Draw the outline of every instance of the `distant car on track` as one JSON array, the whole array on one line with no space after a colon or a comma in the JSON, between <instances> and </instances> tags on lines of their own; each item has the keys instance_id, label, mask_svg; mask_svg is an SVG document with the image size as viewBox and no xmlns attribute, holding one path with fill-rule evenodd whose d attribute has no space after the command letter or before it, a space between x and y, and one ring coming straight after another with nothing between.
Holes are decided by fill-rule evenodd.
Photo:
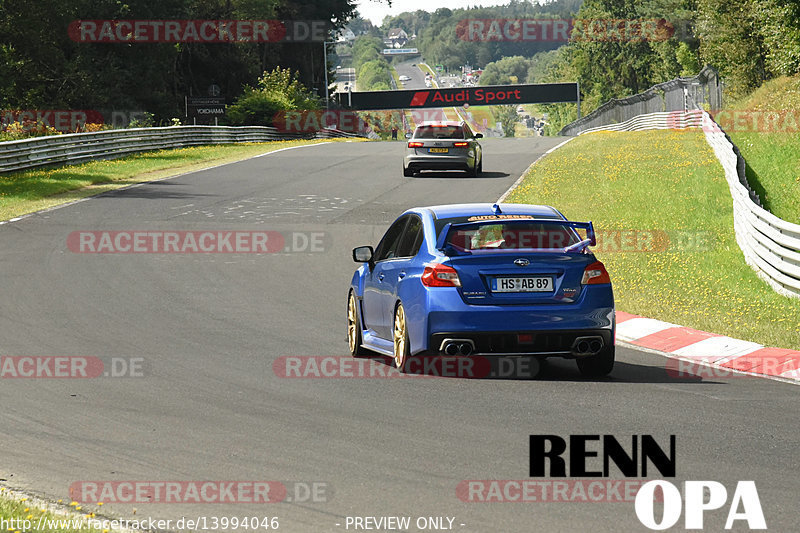
<instances>
[{"instance_id":1,"label":"distant car on track","mask_svg":"<svg viewBox=\"0 0 800 533\"><path fill-rule=\"evenodd\" d=\"M615 361L615 314L612 284L604 266L587 248L596 244L592 223L570 222L554 207L522 204L458 204L416 208L406 211L391 225L375 249L366 245L353 249L353 260L362 263L353 275L349 289L347 315L349 349L353 355L363 355L368 350L393 357L396 367L403 372L410 358L418 355L562 357L576 359L580 372L593 377L610 373Z\"/></svg>"},{"instance_id":2,"label":"distant car on track","mask_svg":"<svg viewBox=\"0 0 800 533\"><path fill-rule=\"evenodd\" d=\"M406 75L400 75L399 78L400 81L410 81L411 79L412 78Z\"/></svg>"},{"instance_id":3,"label":"distant car on track","mask_svg":"<svg viewBox=\"0 0 800 533\"><path fill-rule=\"evenodd\" d=\"M418 172L424 170L464 170L472 177L478 177L482 171L482 148L477 139L482 138L482 133L474 133L466 122L447 121L445 122L425 122L417 126L412 136L408 141L403 164L403 174L407 177L412 177Z\"/></svg>"}]
</instances>

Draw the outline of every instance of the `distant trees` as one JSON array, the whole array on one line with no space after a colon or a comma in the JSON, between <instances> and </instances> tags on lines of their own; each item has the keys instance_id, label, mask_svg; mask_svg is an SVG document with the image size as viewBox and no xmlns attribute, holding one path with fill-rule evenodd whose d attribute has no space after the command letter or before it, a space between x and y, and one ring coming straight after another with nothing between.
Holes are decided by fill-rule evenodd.
<instances>
[{"instance_id":1,"label":"distant trees","mask_svg":"<svg viewBox=\"0 0 800 533\"><path fill-rule=\"evenodd\" d=\"M355 69L358 89L363 91L370 90L387 90L391 88L389 84L392 77L388 61L381 54L383 43L380 38L365 35L357 38L353 45L353 68Z\"/></svg>"},{"instance_id":2,"label":"distant trees","mask_svg":"<svg viewBox=\"0 0 800 533\"><path fill-rule=\"evenodd\" d=\"M543 4L527 1L514 1L507 5L499 6L454 9L442 8L438 9L426 20L421 17L414 18L405 13L384 21L384 27L389 23L408 30L409 25L416 24L417 46L425 58L431 63L442 64L449 69L455 69L465 64L482 67L506 57L515 56L531 57L538 52L555 49L565 43L551 40L529 41L484 41L473 38L464 31L468 20L485 19L562 19L572 18L583 0L557 0Z\"/></svg>"},{"instance_id":3,"label":"distant trees","mask_svg":"<svg viewBox=\"0 0 800 533\"><path fill-rule=\"evenodd\" d=\"M418 10L413 12L405 12L395 16L388 16L383 19L381 26L381 30L386 34L390 29L397 28L403 29L408 34L409 38L413 35L418 33L427 26L432 15L429 11Z\"/></svg>"},{"instance_id":4,"label":"distant trees","mask_svg":"<svg viewBox=\"0 0 800 533\"><path fill-rule=\"evenodd\" d=\"M702 59L718 68L728 84L731 96L738 97L746 94L761 84L763 80L779 75L788 75L800 72L800 4L794 0L697 0L696 30L700 41L700 52Z\"/></svg>"},{"instance_id":5,"label":"distant trees","mask_svg":"<svg viewBox=\"0 0 800 533\"><path fill-rule=\"evenodd\" d=\"M158 123L183 114L185 95L206 95L211 84L221 86L223 96L232 99L241 92L243 86L255 84L261 74L279 65L298 73L298 78L304 85L324 91L324 71L321 42L297 43L124 43L107 44L73 41L67 32L70 22L80 19L213 20L329 20L331 30L341 27L354 12L354 0L317 0L313 1L283 0L136 0L62 0L56 1L16 0L0 2L0 109L57 109L136 110L153 112Z\"/></svg>"},{"instance_id":6,"label":"distant trees","mask_svg":"<svg viewBox=\"0 0 800 533\"><path fill-rule=\"evenodd\" d=\"M516 125L519 120L519 116L514 105L499 105L492 108L496 120L502 125L504 137L515 137L515 131Z\"/></svg>"},{"instance_id":7,"label":"distant trees","mask_svg":"<svg viewBox=\"0 0 800 533\"><path fill-rule=\"evenodd\" d=\"M488 64L484 68L479 81L480 85L497 85L517 83L525 83L528 71L531 68L533 60L525 58L521 56L510 56Z\"/></svg>"}]
</instances>

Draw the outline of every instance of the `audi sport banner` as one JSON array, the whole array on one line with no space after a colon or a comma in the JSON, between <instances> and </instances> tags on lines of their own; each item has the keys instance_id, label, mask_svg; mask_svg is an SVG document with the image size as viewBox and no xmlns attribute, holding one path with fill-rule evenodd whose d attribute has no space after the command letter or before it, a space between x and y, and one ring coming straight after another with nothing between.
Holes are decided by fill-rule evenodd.
<instances>
[{"instance_id":1,"label":"audi sport banner","mask_svg":"<svg viewBox=\"0 0 800 533\"><path fill-rule=\"evenodd\" d=\"M422 90L351 92L351 108L361 110L404 109L459 106L464 104L475 105L490 105L507 104L576 102L578 98L578 83L549 83L547 84L536 84L447 88L434 88ZM341 98L341 103L347 107L348 98Z\"/></svg>"}]
</instances>

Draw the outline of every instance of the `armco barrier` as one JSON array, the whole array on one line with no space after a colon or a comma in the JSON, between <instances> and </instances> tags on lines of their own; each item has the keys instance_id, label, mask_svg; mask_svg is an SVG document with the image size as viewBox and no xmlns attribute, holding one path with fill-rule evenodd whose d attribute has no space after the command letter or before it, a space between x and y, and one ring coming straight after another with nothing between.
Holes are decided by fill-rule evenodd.
<instances>
[{"instance_id":1,"label":"armco barrier","mask_svg":"<svg viewBox=\"0 0 800 533\"><path fill-rule=\"evenodd\" d=\"M702 103L713 109L722 109L722 85L716 70L710 66L705 66L695 77L679 78L658 84L645 91L625 98L609 100L587 115L567 125L560 131L559 135L577 135L586 130L624 122L638 116L660 112L668 112L685 111L699 108Z\"/></svg>"},{"instance_id":2,"label":"armco barrier","mask_svg":"<svg viewBox=\"0 0 800 533\"><path fill-rule=\"evenodd\" d=\"M337 130L327 129L313 134L301 134L283 133L274 128L253 126L239 127L217 126L174 126L172 127L136 128L38 137L15 141L0 142L0 173L56 164L75 164L98 159L111 159L145 151L214 144L261 142L307 138L356 137L356 135Z\"/></svg>"},{"instance_id":3,"label":"armco barrier","mask_svg":"<svg viewBox=\"0 0 800 533\"><path fill-rule=\"evenodd\" d=\"M733 201L734 229L737 242L743 253L746 261L756 272L780 294L793 297L800 297L800 225L785 221L768 212L759 205L758 198L750 188L746 180L744 160L731 140L707 112L700 110L686 112L656 113L638 116L623 123L598 127L583 131L581 134L597 131L633 131L649 129L670 129L692 127L702 127L707 141L723 167Z\"/></svg>"},{"instance_id":4,"label":"armco barrier","mask_svg":"<svg viewBox=\"0 0 800 533\"><path fill-rule=\"evenodd\" d=\"M747 263L778 292L787 296L800 297L800 225L782 220L758 205L756 196L750 189L746 179L744 161L735 145L708 113L701 111L706 140L723 166L733 200L734 226L737 243L743 252Z\"/></svg>"},{"instance_id":5,"label":"armco barrier","mask_svg":"<svg viewBox=\"0 0 800 533\"><path fill-rule=\"evenodd\" d=\"M579 133L579 135L597 131L635 131L651 129L670 129L696 127L700 126L702 122L702 118L698 113L668 112L657 112L648 114L636 116L622 123L606 125L584 130Z\"/></svg>"}]
</instances>

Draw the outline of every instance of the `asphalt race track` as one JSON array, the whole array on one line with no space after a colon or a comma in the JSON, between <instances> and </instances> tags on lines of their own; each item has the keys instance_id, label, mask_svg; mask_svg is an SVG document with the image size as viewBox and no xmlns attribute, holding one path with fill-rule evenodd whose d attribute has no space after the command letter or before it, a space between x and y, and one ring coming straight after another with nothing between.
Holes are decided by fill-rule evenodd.
<instances>
[{"instance_id":1,"label":"asphalt race track","mask_svg":"<svg viewBox=\"0 0 800 533\"><path fill-rule=\"evenodd\" d=\"M142 377L82 379L3 379L0 383L0 475L8 485L56 499L69 499L69 486L78 481L270 480L326 484L325 501L295 501L273 504L107 504L104 513L141 517L278 516L281 532L344 532L347 516L455 517L452 529L465 532L574 531L648 531L635 517L633 503L476 503L459 500L455 490L463 480L529 480L528 442L530 434L612 434L625 443L632 435L651 434L664 446L676 434L677 485L683 480L717 480L732 494L738 480L755 480L769 531L795 531L799 490L797 386L756 378L690 380L670 377L660 356L618 346L618 364L609 379L583 380L572 362L549 363L538 380L427 378L371 379L289 379L276 376L272 364L282 356L347 356L345 310L348 283L354 269L351 248L376 242L391 221L409 206L497 199L537 157L561 139L484 139L484 177L471 180L456 172L401 177L402 143L331 143L289 150L111 193L0 226L0 354L16 356L95 356L145 359ZM320 236L323 251L262 254L81 254L69 250L66 239L74 231L127 230L227 230L276 230ZM706 515L706 531L722 531L729 504Z\"/></svg>"}]
</instances>

